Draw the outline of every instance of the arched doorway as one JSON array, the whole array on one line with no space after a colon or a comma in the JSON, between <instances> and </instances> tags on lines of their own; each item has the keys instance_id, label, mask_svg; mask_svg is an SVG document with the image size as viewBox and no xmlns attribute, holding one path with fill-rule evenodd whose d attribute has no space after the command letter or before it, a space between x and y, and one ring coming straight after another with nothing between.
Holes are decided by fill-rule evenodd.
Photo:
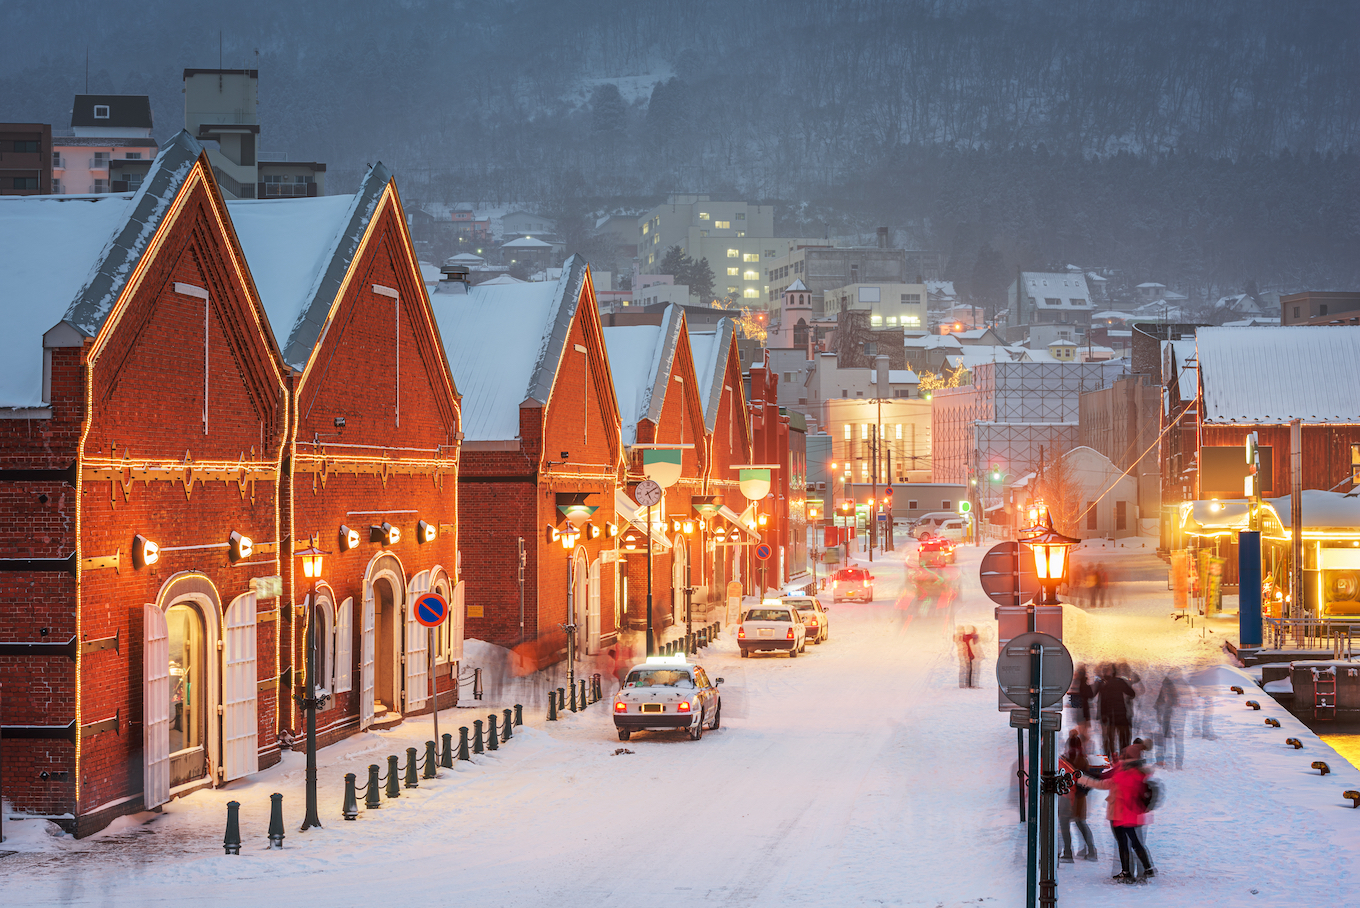
<instances>
[{"instance_id":1,"label":"arched doorway","mask_svg":"<svg viewBox=\"0 0 1360 908\"><path fill-rule=\"evenodd\" d=\"M170 678L169 755L169 786L173 788L206 776L208 772L207 743L207 668L208 652L205 623L198 605L191 601L184 601L171 606L166 612L168 669Z\"/></svg>"},{"instance_id":2,"label":"arched doorway","mask_svg":"<svg viewBox=\"0 0 1360 908\"><path fill-rule=\"evenodd\" d=\"M364 585L360 671L360 728L366 728L389 712L400 713L403 707L402 698L404 682L401 655L403 646L405 611L407 595L405 577L400 561L389 552L381 552L369 564Z\"/></svg>"}]
</instances>

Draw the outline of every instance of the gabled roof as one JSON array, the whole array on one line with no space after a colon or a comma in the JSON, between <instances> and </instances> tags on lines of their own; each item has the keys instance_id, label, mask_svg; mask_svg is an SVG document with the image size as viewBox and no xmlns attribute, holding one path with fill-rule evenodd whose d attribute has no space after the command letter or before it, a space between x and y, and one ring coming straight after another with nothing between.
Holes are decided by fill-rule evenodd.
<instances>
[{"instance_id":1,"label":"gabled roof","mask_svg":"<svg viewBox=\"0 0 1360 908\"><path fill-rule=\"evenodd\" d=\"M626 447L637 442L637 424L645 418L658 425L670 383L669 378L684 321L682 308L673 304L666 307L661 325L616 326L603 329L622 425L622 441Z\"/></svg>"},{"instance_id":2,"label":"gabled roof","mask_svg":"<svg viewBox=\"0 0 1360 908\"><path fill-rule=\"evenodd\" d=\"M354 196L330 196L300 199L239 200L226 203L257 288L287 365L299 371L305 368L321 335L341 286L383 194L391 180L391 173L380 163L370 168Z\"/></svg>"},{"instance_id":3,"label":"gabled roof","mask_svg":"<svg viewBox=\"0 0 1360 908\"><path fill-rule=\"evenodd\" d=\"M148 95L77 94L74 99L70 127L98 127L152 129L154 124ZM108 107L109 117L97 119L94 115L96 105Z\"/></svg>"},{"instance_id":4,"label":"gabled roof","mask_svg":"<svg viewBox=\"0 0 1360 908\"><path fill-rule=\"evenodd\" d=\"M1284 424L1297 417L1305 423L1360 423L1360 344L1360 326L1292 326L1288 327L1230 327L1202 328L1196 331L1196 345L1204 403L1204 423Z\"/></svg>"},{"instance_id":5,"label":"gabled roof","mask_svg":"<svg viewBox=\"0 0 1360 908\"><path fill-rule=\"evenodd\" d=\"M700 397L707 431L714 432L724 388L729 354L735 338L735 325L733 320L724 318L718 323L715 331L689 332L690 349L699 386Z\"/></svg>"},{"instance_id":6,"label":"gabled roof","mask_svg":"<svg viewBox=\"0 0 1360 908\"><path fill-rule=\"evenodd\" d=\"M431 299L452 376L463 396L462 413L466 441L505 441L518 439L520 405L546 405L584 287L586 263L580 255L573 255L566 261L559 281L506 284L488 282L468 288L466 293L433 293Z\"/></svg>"},{"instance_id":7,"label":"gabled roof","mask_svg":"<svg viewBox=\"0 0 1360 908\"><path fill-rule=\"evenodd\" d=\"M786 288L784 292L796 292L800 291L809 292L807 287L799 277L790 285Z\"/></svg>"},{"instance_id":8,"label":"gabled roof","mask_svg":"<svg viewBox=\"0 0 1360 908\"><path fill-rule=\"evenodd\" d=\"M1047 272L1022 272L1021 276L1025 293L1040 307L1053 305L1046 302L1049 298L1059 300L1058 305L1075 306L1079 308L1090 305L1090 293L1084 275L1079 273ZM1073 303L1068 300L1078 301Z\"/></svg>"},{"instance_id":9,"label":"gabled roof","mask_svg":"<svg viewBox=\"0 0 1360 908\"><path fill-rule=\"evenodd\" d=\"M97 335L203 148L183 130L160 151L137 193L90 196L0 196L0 306L6 329L0 333L0 407L42 407L43 334L61 324L86 338Z\"/></svg>"},{"instance_id":10,"label":"gabled roof","mask_svg":"<svg viewBox=\"0 0 1360 908\"><path fill-rule=\"evenodd\" d=\"M544 249L551 248L551 244L541 240L536 239L529 237L517 239L504 243L502 248L511 248Z\"/></svg>"}]
</instances>

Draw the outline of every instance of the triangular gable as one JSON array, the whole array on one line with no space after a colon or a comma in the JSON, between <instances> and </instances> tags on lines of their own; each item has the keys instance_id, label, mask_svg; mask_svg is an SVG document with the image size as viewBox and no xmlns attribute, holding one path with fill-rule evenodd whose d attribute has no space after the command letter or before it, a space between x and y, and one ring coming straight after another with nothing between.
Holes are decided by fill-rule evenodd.
<instances>
[{"instance_id":1,"label":"triangular gable","mask_svg":"<svg viewBox=\"0 0 1360 908\"><path fill-rule=\"evenodd\" d=\"M573 287L579 288L576 304L571 307L571 316L562 335L561 352L556 358L552 380L543 398L537 397L538 390L520 404L521 408L537 408L542 400L545 414L557 395L558 381L568 348L568 341L573 335L573 328L577 328L585 351L590 387L594 389L605 434L605 443L610 455L611 466L622 463L622 445L620 412L594 290L589 265L578 255L572 255L563 269L564 287L569 290ZM570 270L580 264L580 278L572 276ZM554 320L549 342L556 334L558 323Z\"/></svg>"}]
</instances>

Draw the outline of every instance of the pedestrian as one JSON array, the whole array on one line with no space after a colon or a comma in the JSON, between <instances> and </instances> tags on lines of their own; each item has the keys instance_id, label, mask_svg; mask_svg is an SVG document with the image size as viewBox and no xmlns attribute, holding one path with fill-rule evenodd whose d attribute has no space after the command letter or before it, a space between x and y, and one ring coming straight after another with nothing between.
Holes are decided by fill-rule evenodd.
<instances>
[{"instance_id":1,"label":"pedestrian","mask_svg":"<svg viewBox=\"0 0 1360 908\"><path fill-rule=\"evenodd\" d=\"M1184 717L1181 708L1181 695L1178 671L1173 668L1164 678L1154 704L1157 720L1158 733L1156 737L1156 764L1160 767L1165 766L1169 751L1175 746L1174 768L1178 770L1183 769L1184 749Z\"/></svg>"},{"instance_id":2,"label":"pedestrian","mask_svg":"<svg viewBox=\"0 0 1360 908\"><path fill-rule=\"evenodd\" d=\"M962 625L956 635L959 651L960 673L960 687L975 688L976 663L980 657L980 636L975 626L969 625Z\"/></svg>"},{"instance_id":3,"label":"pedestrian","mask_svg":"<svg viewBox=\"0 0 1360 908\"><path fill-rule=\"evenodd\" d=\"M1150 820L1151 815L1147 807L1148 780L1152 773L1143 766L1141 745L1131 745L1122 751L1122 758L1108 777L1103 779L1077 778L1077 785L1109 791L1106 814L1120 854L1121 871L1112 878L1119 883L1131 883L1135 881L1131 860L1130 849L1136 854L1142 865L1144 879L1155 877L1156 872L1139 832Z\"/></svg>"},{"instance_id":4,"label":"pedestrian","mask_svg":"<svg viewBox=\"0 0 1360 908\"><path fill-rule=\"evenodd\" d=\"M1114 665L1107 663L1097 696L1099 706L1104 753L1112 762L1131 743L1132 733L1130 718L1130 705L1137 695L1129 682L1117 674Z\"/></svg>"},{"instance_id":5,"label":"pedestrian","mask_svg":"<svg viewBox=\"0 0 1360 908\"><path fill-rule=\"evenodd\" d=\"M1076 855L1088 861L1096 861L1098 856L1091 831L1086 821L1087 811L1087 789L1074 783L1069 792L1057 798L1057 816L1062 836L1063 848L1058 860L1063 863L1074 863L1071 845L1071 824L1075 824L1086 846ZM1087 772L1089 766L1085 753L1085 746L1080 732L1073 729L1068 738L1066 748L1062 757L1063 768L1072 773L1075 780Z\"/></svg>"},{"instance_id":6,"label":"pedestrian","mask_svg":"<svg viewBox=\"0 0 1360 908\"><path fill-rule=\"evenodd\" d=\"M1089 739L1092 710L1092 701L1096 695L1088 677L1088 671L1085 664L1079 664L1075 672L1072 685L1069 691L1069 705L1073 709L1077 728L1083 741Z\"/></svg>"}]
</instances>

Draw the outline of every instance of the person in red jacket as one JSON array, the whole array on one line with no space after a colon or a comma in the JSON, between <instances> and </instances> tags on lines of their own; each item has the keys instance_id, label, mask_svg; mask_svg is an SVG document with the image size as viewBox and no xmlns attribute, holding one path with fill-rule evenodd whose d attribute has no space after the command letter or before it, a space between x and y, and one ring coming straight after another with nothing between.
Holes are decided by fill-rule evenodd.
<instances>
[{"instance_id":1,"label":"person in red jacket","mask_svg":"<svg viewBox=\"0 0 1360 908\"><path fill-rule=\"evenodd\" d=\"M1149 822L1150 815L1142 807L1147 778L1152 774L1143 767L1141 744L1132 744L1123 751L1121 760L1108 777L1102 779L1076 778L1077 785L1108 791L1107 816L1118 847L1122 870L1113 879L1120 883L1132 883L1135 878L1131 871L1130 848L1136 853L1143 866L1145 879L1154 877L1156 872L1139 834L1139 829Z\"/></svg>"}]
</instances>

